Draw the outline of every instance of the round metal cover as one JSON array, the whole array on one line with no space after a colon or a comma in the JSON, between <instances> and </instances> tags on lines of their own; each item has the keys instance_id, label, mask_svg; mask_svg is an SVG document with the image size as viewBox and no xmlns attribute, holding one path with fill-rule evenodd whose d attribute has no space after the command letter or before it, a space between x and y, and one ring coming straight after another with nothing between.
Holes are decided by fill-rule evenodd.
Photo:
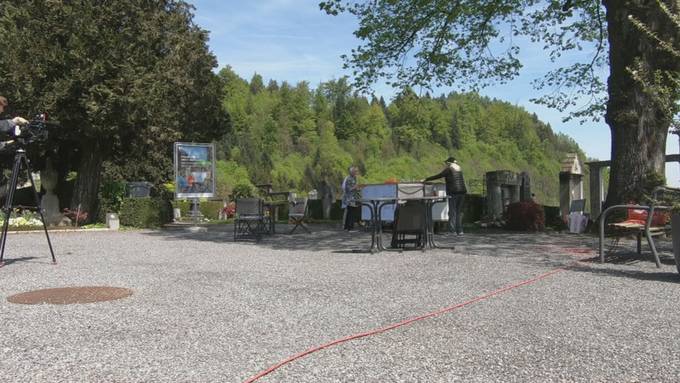
<instances>
[{"instance_id":1,"label":"round metal cover","mask_svg":"<svg viewBox=\"0 0 680 383\"><path fill-rule=\"evenodd\" d=\"M10 296L6 299L11 303L24 304L55 304L59 305L91 303L121 299L132 295L132 290L124 288L101 286L89 286L85 287L77 287L55 288L31 291Z\"/></svg>"}]
</instances>

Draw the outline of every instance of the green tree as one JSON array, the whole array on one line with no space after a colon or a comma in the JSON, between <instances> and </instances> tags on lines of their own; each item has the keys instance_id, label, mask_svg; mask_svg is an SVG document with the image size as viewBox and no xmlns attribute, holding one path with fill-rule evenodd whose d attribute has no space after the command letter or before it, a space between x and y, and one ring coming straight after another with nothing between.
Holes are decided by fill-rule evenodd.
<instances>
[{"instance_id":1,"label":"green tree","mask_svg":"<svg viewBox=\"0 0 680 383\"><path fill-rule=\"evenodd\" d=\"M680 32L666 12L653 0L595 1L571 0L477 1L461 2L442 0L424 1L406 0L365 2L361 1L329 0L320 3L320 8L331 14L349 12L359 18L359 26L355 34L364 42L346 58L346 65L356 73L356 83L365 89L381 78L385 78L397 85L468 85L474 88L498 81L503 82L515 77L521 67L518 44L511 37L521 35L544 45L550 59L554 61L564 54L592 46L593 55L585 61L551 71L537 83L538 88L553 87L558 90L535 101L563 111L572 110L570 115L575 117L604 116L612 135L612 163L607 204L622 202L629 191L637 190L648 173L662 173L664 168L666 135L672 118L667 106L678 101L678 87L668 93L659 95L634 78L630 68L642 68L644 73L677 73L680 69L680 61L666 50L659 49L658 40L675 43L680 40ZM573 110L575 96L590 98L592 102L581 109ZM597 74L597 69L607 66L609 70L609 81L605 85ZM677 0L665 0L665 4L672 14L677 14L680 5ZM657 40L640 31L631 20L651 28Z\"/></svg>"},{"instance_id":2,"label":"green tree","mask_svg":"<svg viewBox=\"0 0 680 383\"><path fill-rule=\"evenodd\" d=\"M207 48L207 32L194 25L191 6L182 1L164 0L139 2L131 0L108 2L94 0L73 2L38 0L15 0L0 2L0 65L3 69L0 86L23 112L43 110L61 123L63 129L59 134L63 140L61 151L75 154L56 159L63 173L74 169L78 174L70 206L81 204L84 210L95 212L101 171L104 161L141 165L127 167L142 176L151 168L161 166L166 177L170 174L171 142L178 140L209 140L224 132L227 119L220 105L222 85L212 71L217 61Z\"/></svg>"}]
</instances>

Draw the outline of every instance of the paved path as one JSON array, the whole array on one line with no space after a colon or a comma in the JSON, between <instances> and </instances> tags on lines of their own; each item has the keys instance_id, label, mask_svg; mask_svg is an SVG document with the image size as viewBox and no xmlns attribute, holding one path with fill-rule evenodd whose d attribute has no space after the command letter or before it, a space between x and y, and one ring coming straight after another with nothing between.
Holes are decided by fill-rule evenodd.
<instances>
[{"instance_id":1,"label":"paved path","mask_svg":"<svg viewBox=\"0 0 680 383\"><path fill-rule=\"evenodd\" d=\"M0 270L0 368L3 382L241 382L272 365L299 352L336 339L377 328L473 299L495 290L562 268L561 272L470 305L381 334L349 342L311 354L263 377L259 382L415 382L676 381L680 373L680 280L671 257L665 255L663 268L657 269L648 255L639 258L629 251L612 263L574 262L594 257L595 241L593 237L561 234L469 233L462 237L442 237L440 241L457 246L455 250L371 254L351 252L370 244L368 233L345 233L325 227L313 227L314 234L281 235L255 243L233 243L229 227L211 227L208 233L189 233L181 230L134 232L53 233L53 241L59 264L52 267L44 238L41 234L14 234L8 238L7 265ZM59 306L48 305L28 306L7 303L7 295L46 287L104 285L132 288L135 294L123 300L92 304Z\"/></svg>"}]
</instances>

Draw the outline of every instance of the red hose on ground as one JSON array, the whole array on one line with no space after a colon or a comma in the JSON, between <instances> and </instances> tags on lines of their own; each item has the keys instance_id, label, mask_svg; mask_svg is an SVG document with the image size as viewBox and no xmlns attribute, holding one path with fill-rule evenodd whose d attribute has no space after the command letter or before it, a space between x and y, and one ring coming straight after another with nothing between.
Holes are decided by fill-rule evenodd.
<instances>
[{"instance_id":1,"label":"red hose on ground","mask_svg":"<svg viewBox=\"0 0 680 383\"><path fill-rule=\"evenodd\" d=\"M303 357L326 348L353 340L378 334L388 331L425 319L449 312L468 305L481 301L510 290L539 281L560 272L565 271L565 268L558 268L533 278L511 285L496 290L473 299L429 313L380 328L342 338L314 347L290 357L276 364L248 379L243 383L252 383L267 375L283 366Z\"/></svg>"}]
</instances>

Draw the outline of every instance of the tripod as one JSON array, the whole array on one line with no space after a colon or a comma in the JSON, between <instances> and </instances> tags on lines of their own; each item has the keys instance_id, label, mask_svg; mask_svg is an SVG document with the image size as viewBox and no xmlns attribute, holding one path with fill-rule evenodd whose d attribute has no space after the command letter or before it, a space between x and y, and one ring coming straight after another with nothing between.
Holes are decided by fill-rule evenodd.
<instances>
[{"instance_id":1,"label":"tripod","mask_svg":"<svg viewBox=\"0 0 680 383\"><path fill-rule=\"evenodd\" d=\"M14 194L16 190L20 171L25 168L33 193L36 205L35 209L39 212L47 240L53 263L56 264L56 260L51 243L48 232L45 219L40 204L40 199L36 190L28 160L24 149L17 149L15 155L13 169L4 206L2 209L5 218L0 239L0 267L4 266L4 254L8 231L10 218L13 207Z\"/></svg>"}]
</instances>

